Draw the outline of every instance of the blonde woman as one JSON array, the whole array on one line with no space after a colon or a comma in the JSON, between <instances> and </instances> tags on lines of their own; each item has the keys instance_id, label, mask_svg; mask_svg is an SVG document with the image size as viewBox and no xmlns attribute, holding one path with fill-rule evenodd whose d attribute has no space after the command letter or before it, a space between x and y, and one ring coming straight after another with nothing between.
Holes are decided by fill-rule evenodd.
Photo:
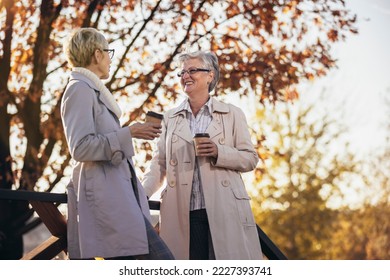
<instances>
[{"instance_id":1,"label":"blonde woman","mask_svg":"<svg viewBox=\"0 0 390 280\"><path fill-rule=\"evenodd\" d=\"M110 48L104 36L94 28L83 28L76 31L64 47L68 61L73 68L61 104L61 116L69 150L74 162L71 181L68 187L68 250L70 259L90 259L99 257L107 259L173 259L172 254L150 224L150 213L147 200L142 187L135 175L132 159L134 150L131 139L136 138L152 140L161 134L161 126L153 123L136 123L128 127L120 127L121 110L112 95L101 80L109 78L109 70L114 50Z\"/></svg>"}]
</instances>

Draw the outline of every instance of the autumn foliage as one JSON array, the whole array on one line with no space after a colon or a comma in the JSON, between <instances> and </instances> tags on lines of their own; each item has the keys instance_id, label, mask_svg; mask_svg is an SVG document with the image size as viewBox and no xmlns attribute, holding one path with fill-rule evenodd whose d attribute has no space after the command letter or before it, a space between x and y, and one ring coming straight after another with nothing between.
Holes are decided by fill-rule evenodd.
<instances>
[{"instance_id":1,"label":"autumn foliage","mask_svg":"<svg viewBox=\"0 0 390 280\"><path fill-rule=\"evenodd\" d=\"M164 0L130 1L102 0L80 1L27 0L23 1L0 0L0 188L51 191L60 183L70 159L64 139L59 112L59 104L67 79L68 69L62 49L63 40L74 30L80 27L93 26L103 32L116 52L107 86L125 106L122 122L128 123L142 118L147 110L165 111L181 96L176 77L176 58L181 51L202 49L215 51L219 59L222 75L215 94L222 96L236 91L243 96L251 92L258 103L293 100L299 97L296 85L303 81L326 75L335 65L335 59L330 52L333 45L351 33L356 33L355 25L356 17L348 11L343 0L321 1L298 0L292 1L277 0L241 1L172 1ZM10 224L19 221L7 235L22 235L26 219L20 216L31 215L28 206L14 203L6 204L0 201L0 232L8 228ZM149 148L149 144L144 142L143 147Z\"/></svg>"}]
</instances>

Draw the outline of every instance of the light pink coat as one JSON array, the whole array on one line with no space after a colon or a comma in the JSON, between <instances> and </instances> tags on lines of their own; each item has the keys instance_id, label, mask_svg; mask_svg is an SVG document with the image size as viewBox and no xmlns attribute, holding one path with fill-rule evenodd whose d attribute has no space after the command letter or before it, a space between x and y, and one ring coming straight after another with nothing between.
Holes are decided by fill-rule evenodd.
<instances>
[{"instance_id":1,"label":"light pink coat","mask_svg":"<svg viewBox=\"0 0 390 280\"><path fill-rule=\"evenodd\" d=\"M149 250L144 217L150 220L150 212L144 191L139 181L137 186L140 198L141 210L138 204L133 191L129 166L132 162L134 151L129 127L121 127L118 120L110 106L96 88L92 81L82 74L72 72L70 81L63 96L61 106L61 115L69 150L74 162L71 180L68 186L68 250L70 259L102 257L107 258L112 257L147 254Z\"/></svg>"}]
</instances>

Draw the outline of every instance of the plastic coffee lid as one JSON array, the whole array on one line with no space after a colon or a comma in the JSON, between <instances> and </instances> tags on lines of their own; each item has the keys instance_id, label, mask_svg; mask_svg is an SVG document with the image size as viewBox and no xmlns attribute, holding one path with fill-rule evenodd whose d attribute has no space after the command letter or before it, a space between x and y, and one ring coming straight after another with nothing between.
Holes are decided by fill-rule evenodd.
<instances>
[{"instance_id":1,"label":"plastic coffee lid","mask_svg":"<svg viewBox=\"0 0 390 280\"><path fill-rule=\"evenodd\" d=\"M163 115L152 111L148 111L146 115L157 118L162 119L163 119Z\"/></svg>"},{"instance_id":2,"label":"plastic coffee lid","mask_svg":"<svg viewBox=\"0 0 390 280\"><path fill-rule=\"evenodd\" d=\"M208 133L197 133L197 135L196 133L194 137L198 138L201 137L210 137Z\"/></svg>"}]
</instances>

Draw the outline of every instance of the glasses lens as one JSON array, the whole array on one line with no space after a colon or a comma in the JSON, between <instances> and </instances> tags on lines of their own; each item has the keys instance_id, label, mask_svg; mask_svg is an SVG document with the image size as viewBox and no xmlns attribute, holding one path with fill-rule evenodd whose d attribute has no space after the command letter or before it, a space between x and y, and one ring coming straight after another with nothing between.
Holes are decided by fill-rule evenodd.
<instances>
[{"instance_id":1,"label":"glasses lens","mask_svg":"<svg viewBox=\"0 0 390 280\"><path fill-rule=\"evenodd\" d=\"M178 73L179 78L180 77L184 76L185 73L188 73L190 75L195 74L197 71L197 69L191 69L187 70L183 70Z\"/></svg>"},{"instance_id":2,"label":"glasses lens","mask_svg":"<svg viewBox=\"0 0 390 280\"><path fill-rule=\"evenodd\" d=\"M115 51L114 49L103 49L103 51L107 52L111 60L113 58Z\"/></svg>"}]
</instances>

